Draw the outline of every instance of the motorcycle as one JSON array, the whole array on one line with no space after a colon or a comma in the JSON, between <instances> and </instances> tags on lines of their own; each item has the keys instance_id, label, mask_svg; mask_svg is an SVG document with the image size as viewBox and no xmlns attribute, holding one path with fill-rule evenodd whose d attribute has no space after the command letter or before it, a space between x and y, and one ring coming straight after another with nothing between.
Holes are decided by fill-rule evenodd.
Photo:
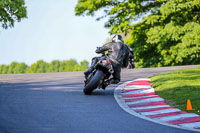
<instances>
[{"instance_id":1,"label":"motorcycle","mask_svg":"<svg viewBox=\"0 0 200 133\"><path fill-rule=\"evenodd\" d=\"M131 61L133 60L130 60L128 65L127 68L130 69L134 69L135 68L134 61L135 60Z\"/></svg>"},{"instance_id":2,"label":"motorcycle","mask_svg":"<svg viewBox=\"0 0 200 133\"><path fill-rule=\"evenodd\" d=\"M93 91L94 90L98 87L99 89L102 88L103 83L104 85L105 80L107 80L114 71L112 65L109 60L107 56L105 55L103 56L106 58L101 58L96 64L94 67L94 70L86 77L84 78L86 78L84 82L85 83L83 91L86 95L90 95Z\"/></svg>"},{"instance_id":3,"label":"motorcycle","mask_svg":"<svg viewBox=\"0 0 200 133\"><path fill-rule=\"evenodd\" d=\"M131 56L133 57L129 57L129 63L127 67L129 69L134 69L135 67L134 63L135 57L136 56Z\"/></svg>"}]
</instances>

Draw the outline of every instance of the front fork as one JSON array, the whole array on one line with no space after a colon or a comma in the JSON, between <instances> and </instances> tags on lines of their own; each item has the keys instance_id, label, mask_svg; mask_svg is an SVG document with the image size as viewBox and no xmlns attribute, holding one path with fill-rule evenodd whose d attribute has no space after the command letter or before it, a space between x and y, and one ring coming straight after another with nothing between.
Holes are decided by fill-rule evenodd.
<instances>
[{"instance_id":1,"label":"front fork","mask_svg":"<svg viewBox=\"0 0 200 133\"><path fill-rule=\"evenodd\" d=\"M91 79L94 75L96 72L96 70L93 70L87 77L85 74L84 85L85 83L84 87L85 87L88 81L91 80Z\"/></svg>"}]
</instances>

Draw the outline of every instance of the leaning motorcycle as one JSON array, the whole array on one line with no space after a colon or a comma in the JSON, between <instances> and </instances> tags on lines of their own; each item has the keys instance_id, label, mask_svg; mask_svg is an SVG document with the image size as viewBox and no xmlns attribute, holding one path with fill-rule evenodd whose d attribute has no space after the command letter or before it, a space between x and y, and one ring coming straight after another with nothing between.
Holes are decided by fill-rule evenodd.
<instances>
[{"instance_id":1,"label":"leaning motorcycle","mask_svg":"<svg viewBox=\"0 0 200 133\"><path fill-rule=\"evenodd\" d=\"M96 64L93 71L86 77L84 78L86 78L84 82L85 82L84 88L83 91L86 95L90 95L93 91L94 89L98 88L100 89L105 81L106 80L107 80L114 71L113 70L112 64L110 62L107 56L105 54L105 58L100 59Z\"/></svg>"}]
</instances>

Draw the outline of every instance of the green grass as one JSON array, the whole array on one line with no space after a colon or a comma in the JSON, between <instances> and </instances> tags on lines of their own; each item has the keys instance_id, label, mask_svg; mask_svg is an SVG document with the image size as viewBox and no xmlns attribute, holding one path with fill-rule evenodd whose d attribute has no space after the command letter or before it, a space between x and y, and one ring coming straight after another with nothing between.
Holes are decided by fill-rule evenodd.
<instances>
[{"instance_id":1,"label":"green grass","mask_svg":"<svg viewBox=\"0 0 200 133\"><path fill-rule=\"evenodd\" d=\"M197 68L180 70L171 72L170 73L162 74L151 77L151 82L153 87L154 87L157 94L166 100L167 104L171 105L173 107L181 109L191 113L191 112L196 113L200 115L200 67ZM190 99L191 101L192 106L193 110L189 111L186 110L187 100Z\"/></svg>"}]
</instances>

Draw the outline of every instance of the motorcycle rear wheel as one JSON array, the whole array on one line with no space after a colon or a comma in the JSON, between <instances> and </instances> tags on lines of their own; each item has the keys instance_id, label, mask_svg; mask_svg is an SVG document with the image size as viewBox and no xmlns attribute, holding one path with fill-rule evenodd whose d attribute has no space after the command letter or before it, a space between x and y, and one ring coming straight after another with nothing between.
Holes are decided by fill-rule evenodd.
<instances>
[{"instance_id":1,"label":"motorcycle rear wheel","mask_svg":"<svg viewBox=\"0 0 200 133\"><path fill-rule=\"evenodd\" d=\"M99 70L98 70L93 77L92 77L90 81L89 80L85 87L83 91L85 94L86 95L90 95L93 91L93 90L97 88L100 83L100 80L102 80L104 76L104 75L103 71Z\"/></svg>"}]
</instances>

